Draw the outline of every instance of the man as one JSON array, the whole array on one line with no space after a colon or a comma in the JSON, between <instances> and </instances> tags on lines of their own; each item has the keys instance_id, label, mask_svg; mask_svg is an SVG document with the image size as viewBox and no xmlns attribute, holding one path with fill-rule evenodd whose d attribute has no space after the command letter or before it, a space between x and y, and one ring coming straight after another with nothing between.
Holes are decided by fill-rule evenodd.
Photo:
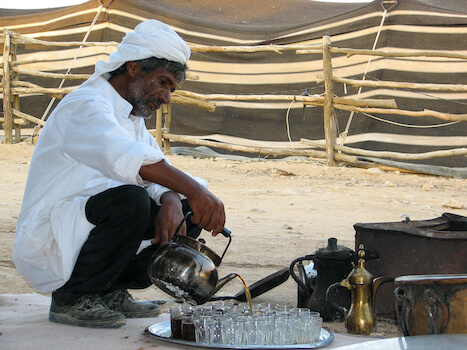
<instances>
[{"instance_id":1,"label":"man","mask_svg":"<svg viewBox=\"0 0 467 350\"><path fill-rule=\"evenodd\" d=\"M124 326L126 317L153 317L159 314L158 302L135 302L128 292L127 288L145 288L151 285L147 272L148 262L158 246L171 239L189 209L193 212L192 219L183 224L179 233L197 237L202 227L215 235L221 231L225 223L225 214L222 202L206 189L206 183L174 168L165 157L145 127L144 120L163 104L169 103L171 94L185 77L186 63L190 55L190 48L172 29L157 20L149 20L139 24L134 31L126 34L116 51L110 55L108 62L100 61L96 64L95 73L75 91L69 94L58 104L42 131L32 158L22 206L17 225L13 258L17 268L40 292L52 292L49 321L79 326L108 328Z\"/></svg>"}]
</instances>

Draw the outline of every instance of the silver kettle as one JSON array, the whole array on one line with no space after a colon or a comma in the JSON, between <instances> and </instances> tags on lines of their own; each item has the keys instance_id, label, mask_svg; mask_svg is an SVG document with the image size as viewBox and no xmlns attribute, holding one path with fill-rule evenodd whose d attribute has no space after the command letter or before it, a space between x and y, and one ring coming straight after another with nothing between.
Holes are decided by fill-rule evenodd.
<instances>
[{"instance_id":1,"label":"silver kettle","mask_svg":"<svg viewBox=\"0 0 467 350\"><path fill-rule=\"evenodd\" d=\"M238 275L231 274L219 279L217 270L231 242L231 235L229 230L225 228L221 233L229 239L228 243L221 257L200 241L190 237L176 234L169 242L161 246L154 254L148 266L148 276L155 285L163 291L175 298L190 303L199 305L209 301L214 294L223 286ZM190 212L185 215L184 221L192 214Z\"/></svg>"}]
</instances>

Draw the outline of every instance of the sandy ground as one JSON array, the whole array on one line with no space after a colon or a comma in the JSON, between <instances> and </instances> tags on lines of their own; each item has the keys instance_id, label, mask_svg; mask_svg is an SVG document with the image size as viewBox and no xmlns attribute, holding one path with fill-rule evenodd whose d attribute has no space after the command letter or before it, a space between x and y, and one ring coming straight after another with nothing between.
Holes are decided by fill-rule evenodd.
<instances>
[{"instance_id":1,"label":"sandy ground","mask_svg":"<svg viewBox=\"0 0 467 350\"><path fill-rule=\"evenodd\" d=\"M446 212L467 216L467 180L435 177L395 172L384 172L378 169L366 169L343 167L328 167L321 160L267 161L238 161L222 159L202 159L185 156L169 156L172 163L181 169L206 179L210 184L210 188L225 204L227 215L226 227L232 231L232 243L220 267L220 276L234 272L240 274L248 285L291 264L293 259L308 254L325 245L329 237L337 237L338 243L354 249L354 224L360 222L384 222L401 221L407 215L413 220L423 220L435 218ZM20 208L29 165L34 147L26 142L10 145L0 144L0 294L19 294L36 292L15 269L11 259L16 221ZM254 299L254 303L264 301L295 305L297 301L297 284L290 278L285 283ZM132 292L137 299L171 299L154 286L145 290ZM202 235L213 250L221 254L227 242L223 236L212 238L206 231ZM241 281L233 280L221 289L217 295L233 295L242 290ZM385 336L398 335L398 330L390 322L378 330ZM343 331L340 324L329 326L335 331Z\"/></svg>"}]
</instances>

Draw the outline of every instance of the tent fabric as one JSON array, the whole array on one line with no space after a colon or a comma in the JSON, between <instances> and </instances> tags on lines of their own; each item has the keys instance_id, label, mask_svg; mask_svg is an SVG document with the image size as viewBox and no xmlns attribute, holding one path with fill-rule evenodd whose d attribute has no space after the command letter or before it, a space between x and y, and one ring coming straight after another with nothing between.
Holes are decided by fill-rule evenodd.
<instances>
[{"instance_id":1,"label":"tent fabric","mask_svg":"<svg viewBox=\"0 0 467 350\"><path fill-rule=\"evenodd\" d=\"M384 9L388 9L376 47L380 50L437 50L467 53L467 6L464 0L399 0L395 2L376 0L370 3L331 3L306 0L242 0L221 2L212 0L116 0L105 2L104 9L87 41L119 41L143 19L154 18L166 22L191 45L258 45L321 44L323 36L330 36L333 47L371 49L377 36ZM324 88L321 78L323 64L321 54L298 55L294 51L243 53L194 51L188 64L191 73L200 79L185 81L181 88L198 93L250 94L323 95ZM296 142L302 138L318 140L324 138L322 108L305 107L300 103L269 101L216 101L215 113L183 105L173 105L171 132L190 135L206 135L219 134L255 140L288 142L289 138ZM441 149L465 147L467 143L467 122L450 123L436 118L387 115L370 116L356 113L353 117L345 145L373 150L384 150L415 153ZM0 10L0 25L33 38L54 41L81 41L94 17L100 1L92 0L83 4L49 11L12 13ZM428 83L465 84L467 76L467 60L461 59L416 57L388 58L373 56L366 79ZM363 88L359 96L356 88L335 83L334 92L337 96L347 97L395 99L399 108L416 111L427 109L456 114L466 114L467 92L443 92ZM368 63L368 56L333 55L333 75L340 77L362 79ZM82 48L72 72L92 73L94 62L107 57L115 48ZM72 61L77 49L60 49L61 57L50 62L26 64L21 68L65 72ZM28 97L21 110L40 117L49 99L44 96ZM466 166L466 157L425 159L424 163L452 166ZM20 48L18 57L34 49L36 57L48 58L48 51L42 47ZM350 112L337 111L338 128L341 133L348 123ZM48 81L51 87L57 85L57 81Z\"/></svg>"}]
</instances>

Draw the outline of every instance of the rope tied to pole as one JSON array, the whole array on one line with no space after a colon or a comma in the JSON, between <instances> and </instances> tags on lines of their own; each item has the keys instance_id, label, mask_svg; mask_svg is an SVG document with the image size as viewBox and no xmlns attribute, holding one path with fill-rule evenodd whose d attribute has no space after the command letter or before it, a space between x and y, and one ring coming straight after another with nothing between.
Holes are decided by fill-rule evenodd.
<instances>
[{"instance_id":1,"label":"rope tied to pole","mask_svg":"<svg viewBox=\"0 0 467 350\"><path fill-rule=\"evenodd\" d=\"M398 4L398 0L383 0L380 5L382 6L383 10L381 21L372 47L372 51L374 51L378 42L388 11L389 11ZM348 131L353 118L354 112L352 111L347 122L345 129L339 136L340 139L339 142L341 146L344 145L347 134L348 136ZM366 80L367 75L372 60L372 56L370 54L367 64L362 80L362 81ZM363 87L360 85L356 98L358 99L361 93Z\"/></svg>"},{"instance_id":2,"label":"rope tied to pole","mask_svg":"<svg viewBox=\"0 0 467 350\"><path fill-rule=\"evenodd\" d=\"M87 40L95 24L101 13L104 6L107 7L108 3L104 4L99 0L100 5L97 9L96 14L82 41L83 45ZM47 117L51 109L57 98L53 97L49 103L41 118L42 122ZM83 46L82 44L78 49L70 65L65 74L68 75L71 71L71 70L79 55ZM34 127L33 132L31 138L34 138L38 133L41 126L39 124ZM58 88L62 88L66 80L65 77L60 83Z\"/></svg>"}]
</instances>

